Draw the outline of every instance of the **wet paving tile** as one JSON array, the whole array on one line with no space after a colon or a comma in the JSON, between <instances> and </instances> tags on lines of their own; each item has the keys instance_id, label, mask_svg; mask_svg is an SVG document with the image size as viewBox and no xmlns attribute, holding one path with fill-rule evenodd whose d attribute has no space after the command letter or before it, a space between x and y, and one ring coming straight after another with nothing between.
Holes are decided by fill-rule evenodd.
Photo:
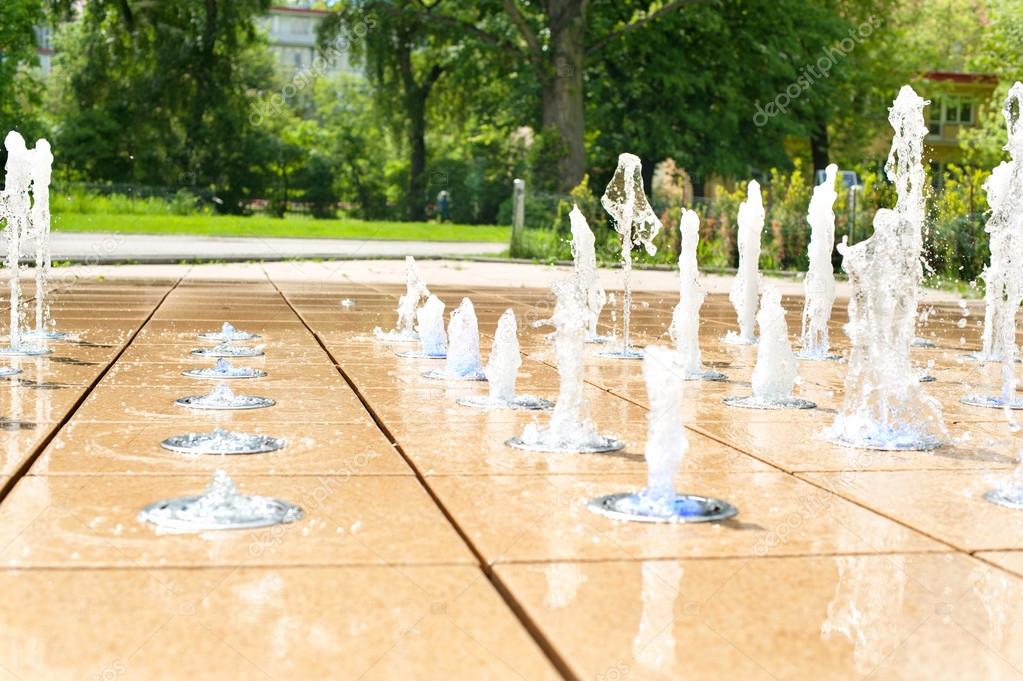
<instances>
[{"instance_id":1,"label":"wet paving tile","mask_svg":"<svg viewBox=\"0 0 1023 681\"><path fill-rule=\"evenodd\" d=\"M62 429L42 453L32 468L33 475L183 475L210 474L220 467L232 475L304 475L327 476L376 475L411 475L412 471L379 429L373 424L326 425L315 423L254 424L243 432L265 435L283 440L284 448L264 454L210 455L183 454L160 447L162 440L186 433L210 431L212 426L207 421L196 420L172 425L152 423L99 423L76 420Z\"/></svg>"},{"instance_id":2,"label":"wet paving tile","mask_svg":"<svg viewBox=\"0 0 1023 681\"><path fill-rule=\"evenodd\" d=\"M728 678L769 681L961 678L1001 680L1020 679L1023 581L968 557L951 554L880 555L876 556L800 557L755 560L693 560L499 565L495 570L502 584L519 598L525 612L565 660L577 678L641 678L653 681L695 678Z\"/></svg>"},{"instance_id":3,"label":"wet paving tile","mask_svg":"<svg viewBox=\"0 0 1023 681\"><path fill-rule=\"evenodd\" d=\"M236 569L178 570L93 570L0 571L0 588L6 596L0 608L0 679L183 678L272 678L280 681L330 678L387 681L393 679L491 679L495 681L552 680L561 678L485 577L470 566L375 568L349 567L275 569L242 567Z\"/></svg>"},{"instance_id":4,"label":"wet paving tile","mask_svg":"<svg viewBox=\"0 0 1023 681\"><path fill-rule=\"evenodd\" d=\"M0 507L0 567L166 567L264 565L358 565L446 563L474 563L470 552L416 480L408 476L238 476L234 479L242 493L272 496L301 506L305 516L295 523L255 529L184 534L168 533L138 519L138 510L156 501L201 493L211 480L205 476L28 476L21 479Z\"/></svg>"}]
</instances>

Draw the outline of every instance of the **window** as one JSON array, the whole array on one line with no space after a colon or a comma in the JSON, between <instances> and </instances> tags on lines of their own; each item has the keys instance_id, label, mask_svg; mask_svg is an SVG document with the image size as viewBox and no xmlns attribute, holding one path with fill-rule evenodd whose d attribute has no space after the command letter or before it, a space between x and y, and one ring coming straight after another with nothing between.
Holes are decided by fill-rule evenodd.
<instances>
[{"instance_id":1,"label":"window","mask_svg":"<svg viewBox=\"0 0 1023 681\"><path fill-rule=\"evenodd\" d=\"M945 129L946 125L960 126L973 124L974 103L971 98L963 96L935 97L928 108L927 119L930 136L943 138L951 135Z\"/></svg>"}]
</instances>

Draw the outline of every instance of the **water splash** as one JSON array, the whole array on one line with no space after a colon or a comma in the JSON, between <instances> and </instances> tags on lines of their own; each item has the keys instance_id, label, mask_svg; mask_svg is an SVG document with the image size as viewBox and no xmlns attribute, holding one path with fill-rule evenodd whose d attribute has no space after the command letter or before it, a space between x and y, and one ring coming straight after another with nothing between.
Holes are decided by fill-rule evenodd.
<instances>
[{"instance_id":1,"label":"water splash","mask_svg":"<svg viewBox=\"0 0 1023 681\"><path fill-rule=\"evenodd\" d=\"M825 436L837 444L854 447L893 450L919 450L937 447L945 435L940 404L923 392L910 359L910 346L913 340L919 288L923 273L921 261L925 179L923 163L923 140L928 132L922 112L927 103L908 86L903 87L889 112L889 120L896 132L885 169L888 178L895 183L898 197L895 209L879 209L874 219L874 235L852 246L844 239L839 249L854 292L849 304L851 351L843 405Z\"/></svg>"},{"instance_id":2,"label":"water splash","mask_svg":"<svg viewBox=\"0 0 1023 681\"><path fill-rule=\"evenodd\" d=\"M23 305L21 283L21 266L20 261L23 241L31 231L31 207L30 193L35 162L33 151L27 148L24 138L14 130L5 137L5 146L8 156L5 168L5 183L3 192L0 196L0 215L6 224L5 231L8 242L8 248L5 264L9 274L10 310L9 346L0 350L2 355L38 355L48 353L48 349L25 343L23 323Z\"/></svg>"},{"instance_id":3,"label":"water splash","mask_svg":"<svg viewBox=\"0 0 1023 681\"><path fill-rule=\"evenodd\" d=\"M593 424L588 418L584 394L583 365L584 346L587 328L586 297L576 278L555 282L552 287L556 300L552 318L546 322L555 325L555 349L559 378L559 393L548 425L544 428L535 423L527 425L522 435L507 441L509 445L523 449L558 452L604 452L617 450L625 446L620 441L597 434Z\"/></svg>"},{"instance_id":4,"label":"water splash","mask_svg":"<svg viewBox=\"0 0 1023 681\"><path fill-rule=\"evenodd\" d=\"M258 339L259 335L250 332L238 330L234 325L227 321L222 323L220 331L200 333L198 336L200 340L209 341L225 342L236 341L246 341Z\"/></svg>"},{"instance_id":5,"label":"water splash","mask_svg":"<svg viewBox=\"0 0 1023 681\"><path fill-rule=\"evenodd\" d=\"M732 406L761 409L795 408L806 409L816 407L813 402L793 397L792 392L797 373L795 356L792 351L788 338L788 330L780 292L774 285L767 285L760 299L760 308L756 317L760 332L757 350L757 359L752 375L752 396L737 398L733 397L725 398L724 402Z\"/></svg>"},{"instance_id":6,"label":"water splash","mask_svg":"<svg viewBox=\"0 0 1023 681\"><path fill-rule=\"evenodd\" d=\"M238 395L226 385L221 384L214 387L209 394L201 396L191 396L180 398L174 402L181 406L199 409L228 410L239 410L269 407L275 404L274 400L264 397L244 395Z\"/></svg>"},{"instance_id":7,"label":"water splash","mask_svg":"<svg viewBox=\"0 0 1023 681\"><path fill-rule=\"evenodd\" d=\"M399 297L397 309L397 322L394 331L385 332L379 327L374 328L374 333L378 339L387 342L415 342L419 340L419 336L415 328L417 317L417 309L422 301L429 298L431 294L426 284L422 278L415 259L411 256L406 256L405 265L406 293Z\"/></svg>"},{"instance_id":8,"label":"water splash","mask_svg":"<svg viewBox=\"0 0 1023 681\"><path fill-rule=\"evenodd\" d=\"M267 375L265 371L247 367L234 367L227 358L217 358L214 367L207 367L183 371L184 376L195 378L214 379L241 379L265 377Z\"/></svg>"},{"instance_id":9,"label":"water splash","mask_svg":"<svg viewBox=\"0 0 1023 681\"><path fill-rule=\"evenodd\" d=\"M50 186L52 174L53 155L49 143L44 139L39 139L36 143L32 156L31 170L33 203L31 211L31 234L35 242L35 329L24 333L25 338L59 341L68 338L68 334L54 330L47 298L47 282L52 266L50 244L51 233Z\"/></svg>"},{"instance_id":10,"label":"water splash","mask_svg":"<svg viewBox=\"0 0 1023 681\"><path fill-rule=\"evenodd\" d=\"M445 305L436 295L430 295L424 305L416 311L417 325L417 332L419 339L421 351L423 355L434 357L445 357L447 353L447 337L444 325L444 315Z\"/></svg>"},{"instance_id":11,"label":"water splash","mask_svg":"<svg viewBox=\"0 0 1023 681\"><path fill-rule=\"evenodd\" d=\"M265 453L278 450L286 446L283 439L262 435L230 431L220 428L215 428L209 432L193 432L168 438L160 443L166 449L180 453L200 455L231 455Z\"/></svg>"},{"instance_id":12,"label":"water splash","mask_svg":"<svg viewBox=\"0 0 1023 681\"><path fill-rule=\"evenodd\" d=\"M490 355L484 372L489 385L489 395L482 397L471 397L459 399L458 403L464 406L486 409L498 408L525 409L535 410L548 408L552 405L545 400L528 395L516 395L516 387L517 375L522 362L520 348L517 336L517 324L513 309L507 309L499 319Z\"/></svg>"},{"instance_id":13,"label":"water splash","mask_svg":"<svg viewBox=\"0 0 1023 681\"><path fill-rule=\"evenodd\" d=\"M647 199L643 185L641 160L633 154L624 153L619 156L617 168L601 199L601 204L613 219L614 227L621 237L623 269L623 345L620 351L600 353L605 356L619 358L631 359L642 357L630 344L630 327L632 300L631 278L632 266L632 253L634 246L642 246L648 254L655 255L657 248L652 242L662 227Z\"/></svg>"},{"instance_id":14,"label":"water splash","mask_svg":"<svg viewBox=\"0 0 1023 681\"><path fill-rule=\"evenodd\" d=\"M832 258L834 248L835 216L833 207L837 196L835 186L837 167L834 163L826 167L824 181L814 189L808 211L807 221L811 227L811 236L808 248L809 266L804 282L805 300L802 315L802 325L799 358L821 360L834 358L829 352L829 335L828 326L835 297L835 281Z\"/></svg>"},{"instance_id":15,"label":"water splash","mask_svg":"<svg viewBox=\"0 0 1023 681\"><path fill-rule=\"evenodd\" d=\"M1004 479L996 488L989 491L984 495L987 500L997 505L1015 509L1023 510L1023 451L1020 455L1020 462L1011 474Z\"/></svg>"},{"instance_id":16,"label":"water splash","mask_svg":"<svg viewBox=\"0 0 1023 681\"><path fill-rule=\"evenodd\" d=\"M442 371L432 371L425 374L429 378L478 381L486 380L483 368L480 350L478 322L472 301L464 296L459 306L451 314L448 327L448 344L445 367Z\"/></svg>"},{"instance_id":17,"label":"water splash","mask_svg":"<svg viewBox=\"0 0 1023 681\"><path fill-rule=\"evenodd\" d=\"M164 529L181 532L232 529L242 529L294 522L302 518L302 509L288 502L266 497L241 494L237 487L224 470L218 469L203 494L168 500L151 504L140 511L138 520L152 523Z\"/></svg>"},{"instance_id":18,"label":"water splash","mask_svg":"<svg viewBox=\"0 0 1023 681\"><path fill-rule=\"evenodd\" d=\"M738 269L729 294L729 299L736 311L739 328L739 334L730 331L722 340L728 344L751 345L756 343L754 328L760 282L759 261L761 250L761 237L764 226L765 215L759 183L752 179L748 184L746 201L741 202L738 213L738 233L737 237L739 258Z\"/></svg>"},{"instance_id":19,"label":"water splash","mask_svg":"<svg viewBox=\"0 0 1023 681\"><path fill-rule=\"evenodd\" d=\"M235 345L231 340L226 340L212 347L195 349L191 351L192 355L218 358L219 357L253 357L265 355L263 346L250 347Z\"/></svg>"},{"instance_id":20,"label":"water splash","mask_svg":"<svg viewBox=\"0 0 1023 681\"><path fill-rule=\"evenodd\" d=\"M609 337L599 336L598 329L599 315L607 301L606 293L599 280L595 246L595 237L579 207L575 203L569 215L572 235L571 244L575 274L586 294L588 317L588 328L587 343L605 343L609 341Z\"/></svg>"},{"instance_id":21,"label":"water splash","mask_svg":"<svg viewBox=\"0 0 1023 681\"><path fill-rule=\"evenodd\" d=\"M699 240L699 214L683 207L680 220L680 253L678 262L680 281L680 291L679 302L674 309L669 334L675 346L676 356L675 363L683 369L686 380L721 380L726 377L720 372L708 370L703 366L699 342L700 310L706 295L698 280L697 248Z\"/></svg>"},{"instance_id":22,"label":"water splash","mask_svg":"<svg viewBox=\"0 0 1023 681\"><path fill-rule=\"evenodd\" d=\"M984 346L981 354L999 362L1002 388L998 396L969 395L962 400L967 403L982 406L1023 409L1023 401L1016 395L1017 377L1014 369L1017 357L1016 338L1016 315L1023 300L1023 191L1023 83L1016 82L1010 89L1003 108L1008 140L1005 149L1010 153L1010 161L1004 162L995 168L985 187L992 210L985 229L990 235L990 262L984 273L986 286Z\"/></svg>"},{"instance_id":23,"label":"water splash","mask_svg":"<svg viewBox=\"0 0 1023 681\"><path fill-rule=\"evenodd\" d=\"M688 522L723 519L735 514L735 509L725 502L691 495L681 495L676 492L674 482L684 455L688 448L688 443L680 416L683 391L683 376L676 368L675 352L663 346L649 346L644 351L643 372L649 404L647 438L645 453L648 474L646 487L638 493L621 493L598 498L589 503L588 507L595 512L619 519L646 522Z\"/></svg>"}]
</instances>

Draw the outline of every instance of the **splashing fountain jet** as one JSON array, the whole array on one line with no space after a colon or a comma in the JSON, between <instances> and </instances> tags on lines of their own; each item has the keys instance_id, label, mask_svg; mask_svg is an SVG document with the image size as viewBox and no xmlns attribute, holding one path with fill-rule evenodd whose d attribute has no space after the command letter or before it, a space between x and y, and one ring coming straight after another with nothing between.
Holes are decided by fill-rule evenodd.
<instances>
[{"instance_id":1,"label":"splashing fountain jet","mask_svg":"<svg viewBox=\"0 0 1023 681\"><path fill-rule=\"evenodd\" d=\"M202 341L211 341L221 343L225 342L257 340L261 337L257 334L236 329L230 322L225 321L222 325L221 330L216 332L206 332L198 334L198 339Z\"/></svg>"},{"instance_id":2,"label":"splashing fountain jet","mask_svg":"<svg viewBox=\"0 0 1023 681\"><path fill-rule=\"evenodd\" d=\"M430 379L476 381L483 381L487 380L482 363L480 348L478 323L473 304L468 297L464 297L459 306L451 314L447 333L449 341L444 369L425 372L424 376Z\"/></svg>"},{"instance_id":3,"label":"splashing fountain jet","mask_svg":"<svg viewBox=\"0 0 1023 681\"><path fill-rule=\"evenodd\" d=\"M835 217L833 206L837 196L835 186L837 167L834 163L826 167L824 181L814 189L808 211L807 221L811 227L811 238L808 247L809 266L804 281L805 300L802 315L802 326L798 358L808 360L838 360L838 356L829 353L829 333L828 326L835 297L835 282L832 258L834 247Z\"/></svg>"},{"instance_id":4,"label":"splashing fountain jet","mask_svg":"<svg viewBox=\"0 0 1023 681\"><path fill-rule=\"evenodd\" d=\"M618 166L601 199L601 204L613 219L615 228L621 237L623 266L623 342L621 351L601 351L600 356L621 359L641 359L642 353L630 345L630 327L632 300L631 278L632 266L632 251L635 245L642 245L648 254L655 255L657 248L652 242L663 226L652 210L644 191L640 158L632 154L624 153L619 156Z\"/></svg>"},{"instance_id":5,"label":"splashing fountain jet","mask_svg":"<svg viewBox=\"0 0 1023 681\"><path fill-rule=\"evenodd\" d=\"M248 367L235 367L225 358L218 358L214 366L187 370L181 373L187 377L205 379L245 379L266 377L267 373L265 371Z\"/></svg>"},{"instance_id":6,"label":"splashing fountain jet","mask_svg":"<svg viewBox=\"0 0 1023 681\"><path fill-rule=\"evenodd\" d=\"M255 357L264 355L264 350L263 346L252 347L235 345L233 342L228 340L209 348L192 349L191 353L192 355L218 358L223 357Z\"/></svg>"},{"instance_id":7,"label":"splashing fountain jet","mask_svg":"<svg viewBox=\"0 0 1023 681\"><path fill-rule=\"evenodd\" d=\"M553 406L549 401L529 395L515 395L517 374L522 362L517 335L517 323L513 310L509 309L504 312L499 320L490 356L484 372L489 385L489 395L464 398L458 400L458 404L474 408L487 409L545 410Z\"/></svg>"},{"instance_id":8,"label":"splashing fountain jet","mask_svg":"<svg viewBox=\"0 0 1023 681\"><path fill-rule=\"evenodd\" d=\"M521 449L546 452L609 452L622 449L625 444L614 438L597 434L586 414L586 403L583 393L583 354L587 327L585 294L575 277L553 283L552 287L556 300L552 318L546 322L555 326L555 352L559 377L559 393L548 426L542 427L535 423L527 425L522 435L508 440L506 444Z\"/></svg>"},{"instance_id":9,"label":"splashing fountain jet","mask_svg":"<svg viewBox=\"0 0 1023 681\"><path fill-rule=\"evenodd\" d=\"M781 304L780 290L773 286L766 286L760 301L760 309L756 317L760 330L757 352L757 358L752 377L753 394L749 396L724 398L724 403L731 406L756 409L813 409L817 404L807 400L793 397L792 392L797 374L795 357L790 347L784 309Z\"/></svg>"},{"instance_id":10,"label":"splashing fountain jet","mask_svg":"<svg viewBox=\"0 0 1023 681\"><path fill-rule=\"evenodd\" d=\"M697 522L723 520L735 516L738 510L727 502L718 499L677 493L674 486L674 480L688 446L680 415L683 386L682 377L676 369L674 352L666 347L648 346L645 351L643 370L650 408L648 415L648 434L645 452L648 471L647 487L638 493L620 493L599 497L590 501L587 506L593 512L618 520L641 522Z\"/></svg>"},{"instance_id":11,"label":"splashing fountain jet","mask_svg":"<svg viewBox=\"0 0 1023 681\"><path fill-rule=\"evenodd\" d=\"M5 184L0 203L1 216L6 223L5 231L8 242L8 249L5 264L9 274L10 304L10 320L9 345L0 349L0 356L36 356L52 352L49 348L27 344L23 336L22 319L23 306L20 277L21 271L20 259L23 238L30 232L31 210L30 191L35 152L28 150L22 136L14 130L5 137L5 145L8 155L5 171Z\"/></svg>"},{"instance_id":12,"label":"splashing fountain jet","mask_svg":"<svg viewBox=\"0 0 1023 681\"><path fill-rule=\"evenodd\" d=\"M607 300L606 293L599 280L595 247L595 237L582 213L575 204L569 215L572 235L571 245L574 265L574 272L585 292L588 312L588 330L586 343L603 344L611 341L612 337L599 335L597 328L600 314Z\"/></svg>"},{"instance_id":13,"label":"splashing fountain jet","mask_svg":"<svg viewBox=\"0 0 1023 681\"><path fill-rule=\"evenodd\" d=\"M969 394L961 399L963 403L975 406L998 408L1023 409L1023 400L1016 395L1016 378L1014 365L1017 359L1015 318L1023 299L1023 83L1017 81L1010 89L1003 108L1003 115L1007 123L1008 141L1004 149L1009 152L1011 160L996 167L985 185L992 211L985 230L990 234L990 262L984 273L986 287L986 308L984 334L984 348L979 355L986 355L999 363L1002 386L1000 395Z\"/></svg>"},{"instance_id":14,"label":"splashing fountain jet","mask_svg":"<svg viewBox=\"0 0 1023 681\"><path fill-rule=\"evenodd\" d=\"M738 269L729 294L729 299L736 311L739 328L739 334L729 331L722 340L724 343L736 345L754 345L757 341L754 332L755 317L757 310L760 280L759 261L761 250L761 237L764 227L765 215L759 183L752 179L748 184L746 201L741 202L738 213L738 233L737 237L739 258Z\"/></svg>"},{"instance_id":15,"label":"splashing fountain jet","mask_svg":"<svg viewBox=\"0 0 1023 681\"><path fill-rule=\"evenodd\" d=\"M419 341L419 336L415 328L417 309L422 301L429 298L431 294L420 274L417 264L412 256L406 256L405 260L406 268L406 293L399 298L397 309L397 321L396 328L392 331L385 332L379 327L374 328L374 334L379 341L397 343Z\"/></svg>"},{"instance_id":16,"label":"splashing fountain jet","mask_svg":"<svg viewBox=\"0 0 1023 681\"><path fill-rule=\"evenodd\" d=\"M234 483L224 470L219 469L214 472L211 483L201 495L183 497L156 502L143 508L138 515L140 521L152 523L161 529L173 532L197 532L214 530L249 529L299 521L303 515L301 508L289 502L268 497L241 494Z\"/></svg>"},{"instance_id":17,"label":"splashing fountain jet","mask_svg":"<svg viewBox=\"0 0 1023 681\"><path fill-rule=\"evenodd\" d=\"M889 120L894 129L894 141L884 171L895 184L898 196L895 209L880 209L874 217L874 235L851 246L844 238L839 249L854 292L849 303L851 353L845 383L845 400L832 426L824 434L827 439L842 446L887 450L929 450L939 446L945 433L940 404L922 390L909 357L913 338L919 287L923 273L921 259L926 179L922 160L923 140L928 132L922 112L927 103L908 86L903 87L890 110Z\"/></svg>"},{"instance_id":18,"label":"splashing fountain jet","mask_svg":"<svg viewBox=\"0 0 1023 681\"><path fill-rule=\"evenodd\" d=\"M200 396L187 396L175 400L175 405L196 409L219 410L245 410L263 408L274 406L276 403L273 399L259 396L237 395L227 386L222 384L216 386L209 394Z\"/></svg>"},{"instance_id":19,"label":"splashing fountain jet","mask_svg":"<svg viewBox=\"0 0 1023 681\"><path fill-rule=\"evenodd\" d=\"M985 493L984 498L993 504L1017 510L1023 510L1023 454L1022 452L1020 462L1011 474L997 487Z\"/></svg>"},{"instance_id":20,"label":"splashing fountain jet","mask_svg":"<svg viewBox=\"0 0 1023 681\"><path fill-rule=\"evenodd\" d=\"M419 339L420 349L413 351L400 351L395 353L398 357L433 359L446 359L448 342L444 326L444 316L445 304L432 293L424 304L416 311L417 325L416 331Z\"/></svg>"},{"instance_id":21,"label":"splashing fountain jet","mask_svg":"<svg viewBox=\"0 0 1023 681\"><path fill-rule=\"evenodd\" d=\"M167 438L160 443L163 448L179 453L194 455L243 455L273 452L282 449L286 444L283 439L264 435L229 431L219 428L215 428L209 432L192 432Z\"/></svg>"},{"instance_id":22,"label":"splashing fountain jet","mask_svg":"<svg viewBox=\"0 0 1023 681\"><path fill-rule=\"evenodd\" d=\"M31 228L30 232L35 241L35 329L25 332L22 337L35 340L59 341L68 339L69 334L55 330L46 298L47 288L46 284L51 268L50 238L51 234L51 219L49 190L52 173L53 155L48 140L40 139L36 143L32 156L31 175L33 203L30 215Z\"/></svg>"},{"instance_id":23,"label":"splashing fountain jet","mask_svg":"<svg viewBox=\"0 0 1023 681\"><path fill-rule=\"evenodd\" d=\"M696 254L699 237L699 215L694 211L683 208L680 221L680 254L678 263L680 278L680 299L674 310L671 325L669 329L670 336L675 345L676 355L675 364L683 369L685 380L723 380L727 377L722 373L703 367L699 342L700 310L706 295L698 281L699 273Z\"/></svg>"}]
</instances>

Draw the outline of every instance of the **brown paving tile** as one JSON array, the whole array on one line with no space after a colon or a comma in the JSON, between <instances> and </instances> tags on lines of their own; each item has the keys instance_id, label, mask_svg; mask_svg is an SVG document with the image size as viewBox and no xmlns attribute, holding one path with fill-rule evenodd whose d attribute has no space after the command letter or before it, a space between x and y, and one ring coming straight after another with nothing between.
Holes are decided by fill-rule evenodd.
<instances>
[{"instance_id":1,"label":"brown paving tile","mask_svg":"<svg viewBox=\"0 0 1023 681\"><path fill-rule=\"evenodd\" d=\"M206 570L2 571L0 581L5 597L1 612L0 679L180 678L213 679L271 678L278 681L335 678L379 681L397 679L437 679L548 680L560 677L484 577L474 567L360 568L325 568Z\"/></svg>"},{"instance_id":2,"label":"brown paving tile","mask_svg":"<svg viewBox=\"0 0 1023 681\"><path fill-rule=\"evenodd\" d=\"M692 426L699 431L789 471L973 469L1010 468L1015 466L1017 458L989 437L981 437L973 424L954 424L949 427L950 435L948 445L928 452L891 452L855 449L830 444L823 437L823 431L832 421L823 424L759 422L699 421ZM967 440L963 437L968 433L974 433Z\"/></svg>"},{"instance_id":3,"label":"brown paving tile","mask_svg":"<svg viewBox=\"0 0 1023 681\"><path fill-rule=\"evenodd\" d=\"M568 560L597 560L814 554L945 550L949 548L818 488L803 483L784 473L692 473L679 481L682 491L727 499L739 508L738 518L719 524L666 525L622 524L596 515L585 509L585 501L599 495L640 489L646 481L643 476L544 476L434 477L428 482L446 508L488 562Z\"/></svg>"},{"instance_id":4,"label":"brown paving tile","mask_svg":"<svg viewBox=\"0 0 1023 681\"><path fill-rule=\"evenodd\" d=\"M1000 483L1008 475L1008 471L902 471L868 472L846 471L839 473L808 473L799 475L829 488L842 495L964 551L1016 549L1023 546L1023 513L991 504L983 499L983 494Z\"/></svg>"},{"instance_id":5,"label":"brown paving tile","mask_svg":"<svg viewBox=\"0 0 1023 681\"><path fill-rule=\"evenodd\" d=\"M127 422L150 421L164 423L180 423L201 420L227 427L225 424L251 424L293 422L342 423L371 423L370 417L355 394L338 375L335 386L297 389L274 384L265 384L257 386L237 385L238 381L231 383L229 387L237 394L260 396L275 400L276 404L266 408L243 410L202 410L176 405L175 400L182 397L207 395L213 386L205 382L197 381L194 386L126 387L110 387L98 388L92 392L75 415L75 420L102 422Z\"/></svg>"},{"instance_id":6,"label":"brown paving tile","mask_svg":"<svg viewBox=\"0 0 1023 681\"><path fill-rule=\"evenodd\" d=\"M402 450L424 475L556 475L646 473L644 456L645 434L634 428L634 436L626 439L626 448L622 451L601 455L583 455L575 453L541 453L524 451L506 446L505 440L520 433L522 428L499 420L477 422L466 428L437 428L427 422L416 428L406 428L394 433ZM681 472L712 471L727 471L736 472L773 470L770 466L697 433L687 433L690 448L683 460Z\"/></svg>"},{"instance_id":7,"label":"brown paving tile","mask_svg":"<svg viewBox=\"0 0 1023 681\"><path fill-rule=\"evenodd\" d=\"M210 347L214 344L197 342L193 345L183 344L133 344L126 349L120 360L127 362L145 362L166 363L187 362L197 366L208 365L212 358L191 355L191 349ZM290 364L329 363L329 359L322 349L311 344L295 349L280 343L264 348L264 355L260 357L244 358L229 358L250 361L256 366L256 362ZM259 342L251 342L244 345L256 346Z\"/></svg>"},{"instance_id":8,"label":"brown paving tile","mask_svg":"<svg viewBox=\"0 0 1023 681\"><path fill-rule=\"evenodd\" d=\"M7 476L14 474L57 428L58 423L45 423L30 421L15 421L0 419L0 474Z\"/></svg>"},{"instance_id":9,"label":"brown paving tile","mask_svg":"<svg viewBox=\"0 0 1023 681\"><path fill-rule=\"evenodd\" d=\"M197 534L166 534L137 519L137 512L148 504L164 499L200 493L209 482L208 476L85 476L29 476L21 479L0 506L0 565L12 567L168 567L260 565L360 565L446 563L470 564L474 558L417 481L407 476L320 476L290 477L278 475L270 477L239 476L234 479L243 493L274 496L302 506L306 516L293 524L253 530L225 531Z\"/></svg>"},{"instance_id":10,"label":"brown paving tile","mask_svg":"<svg viewBox=\"0 0 1023 681\"><path fill-rule=\"evenodd\" d=\"M966 679L1015 680L1023 677L1023 656L1020 652L1023 582L960 554L918 554L874 556L800 557L757 560L667 561L499 565L496 574L578 678L634 678L652 681L703 678L777 681L887 679Z\"/></svg>"},{"instance_id":11,"label":"brown paving tile","mask_svg":"<svg viewBox=\"0 0 1023 681\"><path fill-rule=\"evenodd\" d=\"M346 424L331 426L316 424L289 424L255 425L244 432L256 432L284 439L287 445L279 451L257 455L193 456L169 451L158 445L164 438L188 432L208 432L212 425L197 418L189 423L166 425L151 423L98 423L75 420L60 431L32 467L33 475L188 475L209 474L221 467L232 475L314 475L337 476L362 475L411 475L412 471L376 426L367 424Z\"/></svg>"},{"instance_id":12,"label":"brown paving tile","mask_svg":"<svg viewBox=\"0 0 1023 681\"><path fill-rule=\"evenodd\" d=\"M1019 551L978 552L973 555L980 558L1017 575L1023 577L1023 550Z\"/></svg>"},{"instance_id":13,"label":"brown paving tile","mask_svg":"<svg viewBox=\"0 0 1023 681\"><path fill-rule=\"evenodd\" d=\"M215 366L215 359L207 359L203 365L192 362L162 363L140 363L117 362L103 378L100 387L165 387L172 386L194 390L204 390L217 383L218 379L200 379L184 376L183 372L199 368ZM295 389L332 384L340 386L346 384L335 367L328 362L292 365L263 361L250 361L247 357L230 360L233 367L252 367L268 372L265 377L249 379L233 379L228 383L236 392L241 390L252 391L269 384L275 387Z\"/></svg>"}]
</instances>

